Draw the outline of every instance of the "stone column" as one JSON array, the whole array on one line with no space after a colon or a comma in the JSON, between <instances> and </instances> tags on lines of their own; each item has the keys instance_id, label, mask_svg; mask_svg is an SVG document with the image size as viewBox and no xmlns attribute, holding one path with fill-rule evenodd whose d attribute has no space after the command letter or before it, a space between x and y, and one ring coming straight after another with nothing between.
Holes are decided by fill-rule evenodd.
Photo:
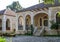
<instances>
[{"instance_id":1,"label":"stone column","mask_svg":"<svg viewBox=\"0 0 60 42\"><path fill-rule=\"evenodd\" d=\"M27 30L25 28L26 22L25 24L26 19L25 21L25 15L23 18L24 20L23 31Z\"/></svg>"},{"instance_id":2,"label":"stone column","mask_svg":"<svg viewBox=\"0 0 60 42\"><path fill-rule=\"evenodd\" d=\"M3 15L2 22L2 32L6 32L6 15Z\"/></svg>"},{"instance_id":3,"label":"stone column","mask_svg":"<svg viewBox=\"0 0 60 42\"><path fill-rule=\"evenodd\" d=\"M18 30L18 16L16 14L16 22L15 20L16 24L16 33Z\"/></svg>"},{"instance_id":4,"label":"stone column","mask_svg":"<svg viewBox=\"0 0 60 42\"><path fill-rule=\"evenodd\" d=\"M49 19L48 20L48 26L50 29L51 25L51 22L50 24L51 19L52 9L50 7L49 9L48 13L49 11L48 15Z\"/></svg>"},{"instance_id":5,"label":"stone column","mask_svg":"<svg viewBox=\"0 0 60 42\"><path fill-rule=\"evenodd\" d=\"M33 23L33 16L31 16L31 23L33 26L34 21Z\"/></svg>"}]
</instances>

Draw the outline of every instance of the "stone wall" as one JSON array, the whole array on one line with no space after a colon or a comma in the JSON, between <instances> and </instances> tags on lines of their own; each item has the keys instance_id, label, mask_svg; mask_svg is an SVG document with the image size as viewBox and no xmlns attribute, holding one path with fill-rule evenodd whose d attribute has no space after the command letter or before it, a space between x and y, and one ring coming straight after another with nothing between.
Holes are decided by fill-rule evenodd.
<instances>
[{"instance_id":1,"label":"stone wall","mask_svg":"<svg viewBox=\"0 0 60 42\"><path fill-rule=\"evenodd\" d=\"M5 16L7 17L5 18L10 20L10 25L11 31L14 29L16 29L16 17L12 16Z\"/></svg>"}]
</instances>

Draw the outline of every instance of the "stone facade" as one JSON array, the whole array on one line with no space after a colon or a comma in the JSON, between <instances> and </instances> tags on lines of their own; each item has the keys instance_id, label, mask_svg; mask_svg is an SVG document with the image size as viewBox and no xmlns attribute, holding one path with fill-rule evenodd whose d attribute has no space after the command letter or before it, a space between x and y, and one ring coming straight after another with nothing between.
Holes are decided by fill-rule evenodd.
<instances>
[{"instance_id":1,"label":"stone facade","mask_svg":"<svg viewBox=\"0 0 60 42\"><path fill-rule=\"evenodd\" d=\"M9 9L6 9L6 10L3 15L0 15L0 18L2 20L2 32L7 32L7 31L12 32L14 28L16 31L17 34L20 33L20 34L23 34L26 33L26 29L27 28L26 25L29 25L30 26L32 24L34 26L34 31L36 28L45 28L47 32L50 31L51 29L50 29L51 24L50 21L54 20L56 22L56 15L57 13L60 12L60 6L57 6L57 7L49 7L47 10L46 8L38 10L36 8L35 11L33 10L33 11L24 11L24 12L17 12L17 13ZM6 30L6 21L7 21L7 19L9 19L10 23L9 23L10 24L10 30ZM47 21L47 24L46 23L44 24L45 19ZM19 27L19 24L22 25ZM23 28L21 30L19 28ZM45 15L47 18L45 18ZM40 18L43 20L40 20ZM44 26L46 24L46 26ZM18 21L18 20L20 20ZM28 21L26 22L26 21ZM40 30L40 29L39 29ZM41 30L42 30L42 29Z\"/></svg>"}]
</instances>

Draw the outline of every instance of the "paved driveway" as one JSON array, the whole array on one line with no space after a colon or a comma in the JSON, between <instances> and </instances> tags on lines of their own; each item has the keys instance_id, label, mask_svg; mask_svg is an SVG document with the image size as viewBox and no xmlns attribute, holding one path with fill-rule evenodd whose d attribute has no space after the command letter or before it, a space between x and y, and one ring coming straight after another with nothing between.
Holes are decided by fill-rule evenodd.
<instances>
[{"instance_id":1,"label":"paved driveway","mask_svg":"<svg viewBox=\"0 0 60 42\"><path fill-rule=\"evenodd\" d=\"M16 37L10 37L12 38L8 37L6 38L7 42L60 42L60 37L40 37L28 36L20 36Z\"/></svg>"}]
</instances>

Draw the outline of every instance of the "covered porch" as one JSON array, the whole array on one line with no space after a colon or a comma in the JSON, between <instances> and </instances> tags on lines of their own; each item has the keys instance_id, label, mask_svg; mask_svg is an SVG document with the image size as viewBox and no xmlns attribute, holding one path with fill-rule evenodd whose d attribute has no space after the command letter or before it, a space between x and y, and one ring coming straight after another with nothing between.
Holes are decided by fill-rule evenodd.
<instances>
[{"instance_id":1,"label":"covered porch","mask_svg":"<svg viewBox=\"0 0 60 42\"><path fill-rule=\"evenodd\" d=\"M34 17L34 26L38 28L39 29L44 28L42 27L47 28L48 28L48 14L42 13L38 13L40 14L36 14Z\"/></svg>"}]
</instances>

